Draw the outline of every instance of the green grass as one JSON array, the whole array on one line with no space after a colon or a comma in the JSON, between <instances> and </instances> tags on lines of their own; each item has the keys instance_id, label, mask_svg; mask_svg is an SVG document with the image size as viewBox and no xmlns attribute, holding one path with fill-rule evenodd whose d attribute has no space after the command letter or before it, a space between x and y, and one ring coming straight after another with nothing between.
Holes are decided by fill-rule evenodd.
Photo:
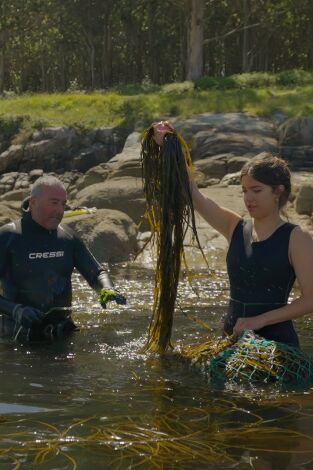
<instances>
[{"instance_id":1,"label":"green grass","mask_svg":"<svg viewBox=\"0 0 313 470\"><path fill-rule=\"evenodd\" d=\"M252 88L245 87L220 89L197 89L191 86L189 81L182 84L173 84L158 88L152 92L144 91L138 87L138 93L134 93L134 87L129 94L128 89L90 93L62 94L29 94L0 98L0 135L4 133L2 129L14 129L16 121L20 129L29 129L40 128L44 126L74 126L84 129L106 126L113 126L126 125L130 127L143 128L153 121L165 117L171 120L171 117L186 118L197 113L210 112L248 112L258 116L269 116L278 111L284 113L288 116L313 116L313 84L291 88L273 86Z\"/></svg>"}]
</instances>

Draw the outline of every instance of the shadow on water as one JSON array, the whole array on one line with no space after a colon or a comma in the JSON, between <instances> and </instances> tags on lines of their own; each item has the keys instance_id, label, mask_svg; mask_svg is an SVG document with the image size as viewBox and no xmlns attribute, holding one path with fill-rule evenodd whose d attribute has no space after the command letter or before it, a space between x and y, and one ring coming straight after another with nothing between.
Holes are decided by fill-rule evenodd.
<instances>
[{"instance_id":1,"label":"shadow on water","mask_svg":"<svg viewBox=\"0 0 313 470\"><path fill-rule=\"evenodd\" d=\"M113 267L112 274L118 287L127 293L129 304L125 307L111 307L106 311L101 311L95 295L77 274L74 279L75 301L75 319L81 330L66 341L33 345L2 341L0 345L1 366L0 417L0 463L6 468L31 468L60 469L110 468L222 469L227 468L250 469L280 469L313 468L312 433L313 400L311 390L282 391L269 384L260 387L236 386L213 387L204 377L170 355L161 358L156 355L141 354L150 317L153 286L153 271L133 266ZM208 334L219 334L227 295L225 273L217 268L209 274L203 270L194 277L201 296L198 300L182 279L179 300L180 306L175 317L174 342L179 343L204 340ZM313 353L307 333L311 328L309 319L298 323L301 337L308 353ZM214 333L209 332L185 316L182 311L197 319L208 323Z\"/></svg>"}]
</instances>

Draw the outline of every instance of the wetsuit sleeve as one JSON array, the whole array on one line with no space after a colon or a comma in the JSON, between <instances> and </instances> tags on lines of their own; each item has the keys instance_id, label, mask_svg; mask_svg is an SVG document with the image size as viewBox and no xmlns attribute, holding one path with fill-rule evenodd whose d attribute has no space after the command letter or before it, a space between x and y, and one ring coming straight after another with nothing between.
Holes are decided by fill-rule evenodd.
<instances>
[{"instance_id":1,"label":"wetsuit sleeve","mask_svg":"<svg viewBox=\"0 0 313 470\"><path fill-rule=\"evenodd\" d=\"M12 239L14 235L14 231L7 230L7 226L5 226L0 229L0 279L4 279L6 271L8 267L9 259L9 246ZM0 294L0 313L5 313L3 314L11 315L16 305L15 303L8 300Z\"/></svg>"},{"instance_id":2,"label":"wetsuit sleeve","mask_svg":"<svg viewBox=\"0 0 313 470\"><path fill-rule=\"evenodd\" d=\"M74 252L75 262L75 266L82 275L87 281L91 287L97 291L99 291L103 288L112 289L114 288L113 284L107 272L105 271L86 246L84 242L79 239L75 237L74 241L75 245Z\"/></svg>"}]
</instances>

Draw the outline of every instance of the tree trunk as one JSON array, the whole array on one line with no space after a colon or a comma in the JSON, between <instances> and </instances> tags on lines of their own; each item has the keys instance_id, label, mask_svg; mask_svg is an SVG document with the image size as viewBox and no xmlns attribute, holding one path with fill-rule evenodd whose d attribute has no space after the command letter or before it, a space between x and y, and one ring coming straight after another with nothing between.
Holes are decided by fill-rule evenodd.
<instances>
[{"instance_id":1,"label":"tree trunk","mask_svg":"<svg viewBox=\"0 0 313 470\"><path fill-rule=\"evenodd\" d=\"M41 89L43 92L47 91L46 74L44 59L44 58L42 55L40 59L41 77Z\"/></svg>"},{"instance_id":2,"label":"tree trunk","mask_svg":"<svg viewBox=\"0 0 313 470\"><path fill-rule=\"evenodd\" d=\"M112 80L112 46L111 33L110 18L108 18L104 25L103 35L102 48L101 69L102 67L102 86L105 87L110 85Z\"/></svg>"},{"instance_id":3,"label":"tree trunk","mask_svg":"<svg viewBox=\"0 0 313 470\"><path fill-rule=\"evenodd\" d=\"M91 89L94 90L95 88L95 47L93 43L91 43L90 52L90 63L91 81Z\"/></svg>"},{"instance_id":4,"label":"tree trunk","mask_svg":"<svg viewBox=\"0 0 313 470\"><path fill-rule=\"evenodd\" d=\"M2 49L0 49L0 94L2 94L4 90L4 50Z\"/></svg>"},{"instance_id":5,"label":"tree trunk","mask_svg":"<svg viewBox=\"0 0 313 470\"><path fill-rule=\"evenodd\" d=\"M187 80L191 80L196 79L201 77L203 73L203 17L205 4L205 0L190 0L190 14L188 24L187 60L186 75Z\"/></svg>"},{"instance_id":6,"label":"tree trunk","mask_svg":"<svg viewBox=\"0 0 313 470\"><path fill-rule=\"evenodd\" d=\"M4 78L5 66L4 62L5 50L5 33L0 31L0 93L2 94L4 90Z\"/></svg>"},{"instance_id":7,"label":"tree trunk","mask_svg":"<svg viewBox=\"0 0 313 470\"><path fill-rule=\"evenodd\" d=\"M249 12L250 5L248 5L248 0L243 0L243 21L244 25L243 36L242 57L242 73L249 72L248 48L248 31L247 26L248 22Z\"/></svg>"}]
</instances>

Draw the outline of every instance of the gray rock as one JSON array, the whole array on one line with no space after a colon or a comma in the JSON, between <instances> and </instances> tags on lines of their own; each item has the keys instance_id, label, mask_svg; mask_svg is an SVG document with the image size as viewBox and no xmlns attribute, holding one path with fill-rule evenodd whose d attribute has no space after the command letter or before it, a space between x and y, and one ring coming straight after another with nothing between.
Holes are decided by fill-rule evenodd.
<instances>
[{"instance_id":1,"label":"gray rock","mask_svg":"<svg viewBox=\"0 0 313 470\"><path fill-rule=\"evenodd\" d=\"M1 201L0 204L0 215L1 213L0 220L0 226L4 225L13 221L19 218L20 213L19 209L15 209L11 204L7 204L3 201Z\"/></svg>"},{"instance_id":2,"label":"gray rock","mask_svg":"<svg viewBox=\"0 0 313 470\"><path fill-rule=\"evenodd\" d=\"M90 147L81 151L72 161L72 168L81 172L84 172L93 167L99 164L107 161L111 157L106 146L99 143L95 143Z\"/></svg>"},{"instance_id":3,"label":"gray rock","mask_svg":"<svg viewBox=\"0 0 313 470\"><path fill-rule=\"evenodd\" d=\"M304 214L311 215L313 212L313 181L310 185L310 183L306 183L302 185L299 189L295 202L295 208L297 213L300 214Z\"/></svg>"},{"instance_id":4,"label":"gray rock","mask_svg":"<svg viewBox=\"0 0 313 470\"><path fill-rule=\"evenodd\" d=\"M138 251L138 244L136 238L137 232L135 224L130 217L123 213L115 210L102 209L93 214L86 215L64 219L62 226L69 226L87 245L95 257L101 262L118 262L127 260Z\"/></svg>"},{"instance_id":5,"label":"gray rock","mask_svg":"<svg viewBox=\"0 0 313 470\"><path fill-rule=\"evenodd\" d=\"M125 177L125 176L141 178L142 176L142 170L140 162L137 160L127 160L125 161L117 162L112 169L108 175L108 179Z\"/></svg>"},{"instance_id":6,"label":"gray rock","mask_svg":"<svg viewBox=\"0 0 313 470\"><path fill-rule=\"evenodd\" d=\"M222 155L217 155L210 158L201 159L194 162L194 167L199 170L205 175L210 178L216 178L221 179L227 172L227 154L220 154Z\"/></svg>"},{"instance_id":7,"label":"gray rock","mask_svg":"<svg viewBox=\"0 0 313 470\"><path fill-rule=\"evenodd\" d=\"M202 131L194 135L192 146L192 150L193 160L203 159L203 158L224 153L231 153L235 155L242 155L249 152L257 154L263 151L267 151L277 153L278 148L276 139L269 137L251 133L247 134L239 133L208 131Z\"/></svg>"},{"instance_id":8,"label":"gray rock","mask_svg":"<svg viewBox=\"0 0 313 470\"><path fill-rule=\"evenodd\" d=\"M28 189L17 189L19 190L14 190L6 192L6 193L1 195L0 197L0 201L2 202L9 201L21 201L30 194Z\"/></svg>"},{"instance_id":9,"label":"gray rock","mask_svg":"<svg viewBox=\"0 0 313 470\"><path fill-rule=\"evenodd\" d=\"M220 184L229 186L230 185L239 185L240 183L240 177L241 173L239 170L238 172L230 173L224 176L221 181Z\"/></svg>"},{"instance_id":10,"label":"gray rock","mask_svg":"<svg viewBox=\"0 0 313 470\"><path fill-rule=\"evenodd\" d=\"M286 121L279 127L278 132L278 138L280 145L285 146L313 146L313 117L301 117L297 118L291 118Z\"/></svg>"},{"instance_id":11,"label":"gray rock","mask_svg":"<svg viewBox=\"0 0 313 470\"><path fill-rule=\"evenodd\" d=\"M89 169L86 173L79 181L76 186L78 191L80 191L86 187L95 184L103 182L107 179L109 173L109 169L107 168L107 164L104 163L96 166Z\"/></svg>"},{"instance_id":12,"label":"gray rock","mask_svg":"<svg viewBox=\"0 0 313 470\"><path fill-rule=\"evenodd\" d=\"M94 184L85 188L81 191L79 191L76 197L76 203L81 206L113 209L121 211L128 215L137 223L139 223L145 211L145 201L143 191L142 179L129 177L124 177L122 178L117 178L100 183Z\"/></svg>"},{"instance_id":13,"label":"gray rock","mask_svg":"<svg viewBox=\"0 0 313 470\"><path fill-rule=\"evenodd\" d=\"M235 173L241 170L245 163L247 163L250 159L251 158L236 156L238 157L233 157L228 159L227 166L227 173Z\"/></svg>"},{"instance_id":14,"label":"gray rock","mask_svg":"<svg viewBox=\"0 0 313 470\"><path fill-rule=\"evenodd\" d=\"M29 172L29 178L31 183L32 183L38 179L39 177L43 176L43 172L44 173L42 169L35 169Z\"/></svg>"},{"instance_id":15,"label":"gray rock","mask_svg":"<svg viewBox=\"0 0 313 470\"><path fill-rule=\"evenodd\" d=\"M271 121L259 118L246 113L220 113L216 114L210 113L204 113L202 114L196 115L182 122L175 123L175 128L181 131L185 138L186 138L190 143L196 133L203 131L211 133L213 130L214 132L231 133L254 134L275 139L276 135L275 127Z\"/></svg>"},{"instance_id":16,"label":"gray rock","mask_svg":"<svg viewBox=\"0 0 313 470\"><path fill-rule=\"evenodd\" d=\"M21 162L24 156L24 147L21 145L11 145L5 152L1 153L0 158L0 173L4 173L18 170Z\"/></svg>"}]
</instances>

